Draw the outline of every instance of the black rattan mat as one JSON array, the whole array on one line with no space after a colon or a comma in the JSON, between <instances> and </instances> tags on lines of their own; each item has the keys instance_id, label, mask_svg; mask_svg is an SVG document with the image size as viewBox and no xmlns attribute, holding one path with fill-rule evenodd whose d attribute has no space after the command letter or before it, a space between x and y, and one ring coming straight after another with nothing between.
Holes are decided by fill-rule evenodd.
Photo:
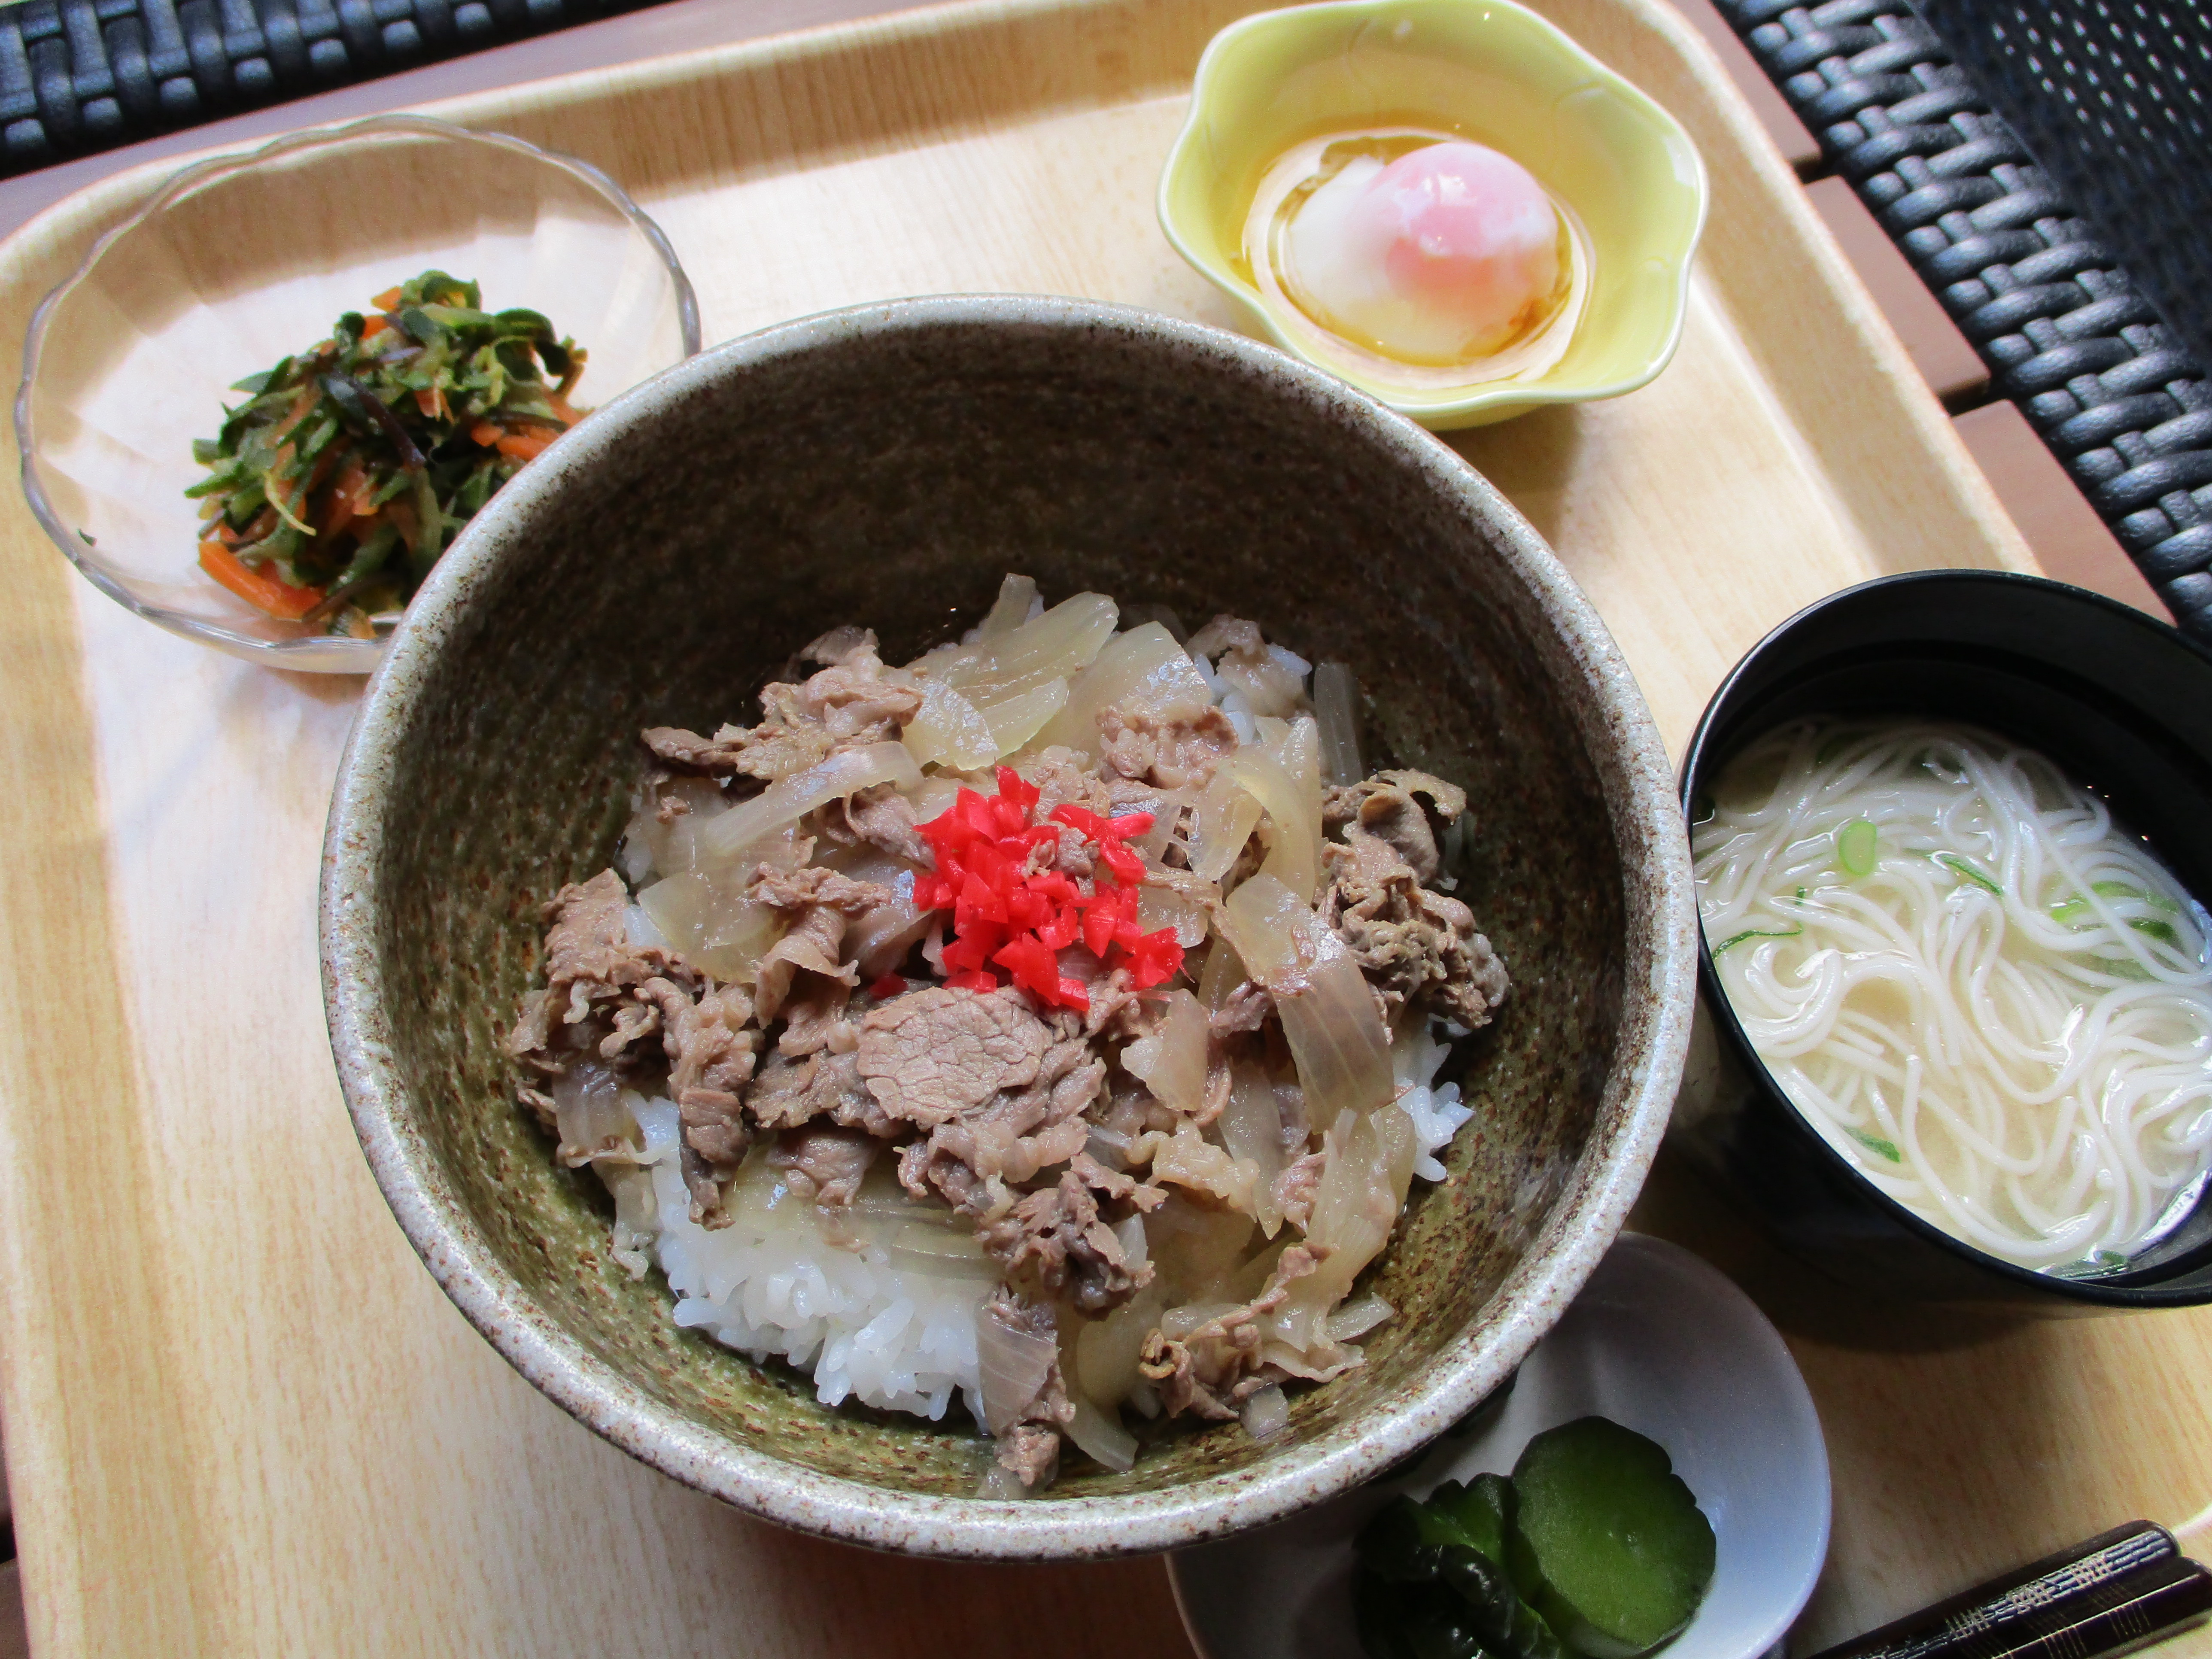
<instances>
[{"instance_id":1,"label":"black rattan mat","mask_svg":"<svg viewBox=\"0 0 2212 1659\"><path fill-rule=\"evenodd\" d=\"M0 177L228 115L637 8L651 0L31 0L0 8Z\"/></svg>"},{"instance_id":2,"label":"black rattan mat","mask_svg":"<svg viewBox=\"0 0 2212 1659\"><path fill-rule=\"evenodd\" d=\"M1835 0L1809 7L1784 0L1719 0L1722 8L1821 144L1826 159L1856 188L1990 367L1993 388L2023 409L2189 634L2212 641L2212 398L2199 353L2212 329L2212 152L2203 95L2208 82L2207 25L2194 14L2123 0L1922 0L1946 36L1901 0ZM1945 39L1972 43L1972 64L1961 64ZM1984 87L2005 99L2002 119Z\"/></svg>"}]
</instances>

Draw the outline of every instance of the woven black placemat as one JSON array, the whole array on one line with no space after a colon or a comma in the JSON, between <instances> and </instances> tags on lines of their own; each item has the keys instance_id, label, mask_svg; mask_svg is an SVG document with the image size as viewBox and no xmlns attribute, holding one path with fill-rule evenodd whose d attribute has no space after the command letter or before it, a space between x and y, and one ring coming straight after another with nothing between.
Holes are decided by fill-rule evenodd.
<instances>
[{"instance_id":1,"label":"woven black placemat","mask_svg":"<svg viewBox=\"0 0 2212 1659\"><path fill-rule=\"evenodd\" d=\"M2203 252L2182 253L2177 231L2212 237L2212 150L2192 78L2203 76L2204 24L2125 0L1923 0L1948 34L1900 0L1718 0L1723 9L1821 144L1826 159L1856 189L1989 364L1994 389L2022 408L2188 633L2212 641L2212 392L2189 337L2203 334L2212 306ZM1966 40L2047 148L2046 169L1946 42ZM2170 297L2166 314L2128 276L2142 270ZM2111 228L2084 216L2075 202L2094 201Z\"/></svg>"},{"instance_id":2,"label":"woven black placemat","mask_svg":"<svg viewBox=\"0 0 2212 1659\"><path fill-rule=\"evenodd\" d=\"M651 0L31 0L0 8L0 177L237 112L636 8Z\"/></svg>"}]
</instances>

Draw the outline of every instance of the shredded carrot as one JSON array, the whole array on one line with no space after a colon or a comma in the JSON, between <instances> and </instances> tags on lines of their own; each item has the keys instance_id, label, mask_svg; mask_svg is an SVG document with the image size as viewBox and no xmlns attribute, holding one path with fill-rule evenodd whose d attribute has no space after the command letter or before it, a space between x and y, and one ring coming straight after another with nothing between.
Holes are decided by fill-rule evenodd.
<instances>
[{"instance_id":1,"label":"shredded carrot","mask_svg":"<svg viewBox=\"0 0 2212 1659\"><path fill-rule=\"evenodd\" d=\"M365 319L361 337L365 340L374 337L389 326L383 315L372 315Z\"/></svg>"},{"instance_id":2,"label":"shredded carrot","mask_svg":"<svg viewBox=\"0 0 2212 1659\"><path fill-rule=\"evenodd\" d=\"M389 312L398 305L404 296L402 286L394 286L376 295L372 301L381 311Z\"/></svg>"},{"instance_id":3,"label":"shredded carrot","mask_svg":"<svg viewBox=\"0 0 2212 1659\"><path fill-rule=\"evenodd\" d=\"M569 404L558 394L549 391L546 395L547 400L564 427L574 425L582 418L582 414Z\"/></svg>"},{"instance_id":4,"label":"shredded carrot","mask_svg":"<svg viewBox=\"0 0 2212 1659\"><path fill-rule=\"evenodd\" d=\"M490 447L495 446L505 434L505 428L494 422L480 421L471 428L470 434L473 441L481 447Z\"/></svg>"},{"instance_id":5,"label":"shredded carrot","mask_svg":"<svg viewBox=\"0 0 2212 1659\"><path fill-rule=\"evenodd\" d=\"M325 597L322 588L294 586L281 580L272 574L247 566L221 540L210 539L201 543L199 562L202 569L221 585L265 613L287 620L298 620Z\"/></svg>"},{"instance_id":6,"label":"shredded carrot","mask_svg":"<svg viewBox=\"0 0 2212 1659\"><path fill-rule=\"evenodd\" d=\"M420 413L426 418L439 418L444 416L447 411L442 387L427 391L418 390L413 393L414 400Z\"/></svg>"},{"instance_id":7,"label":"shredded carrot","mask_svg":"<svg viewBox=\"0 0 2212 1659\"><path fill-rule=\"evenodd\" d=\"M271 503L280 509L291 508L295 492L300 482L271 476L268 480L266 494ZM294 445L289 441L278 447L274 459L276 469L281 469L289 465L295 453Z\"/></svg>"},{"instance_id":8,"label":"shredded carrot","mask_svg":"<svg viewBox=\"0 0 2212 1659\"><path fill-rule=\"evenodd\" d=\"M390 501L380 511L386 519L395 526L404 546L411 550L416 544L420 521L410 501L404 495Z\"/></svg>"},{"instance_id":9,"label":"shredded carrot","mask_svg":"<svg viewBox=\"0 0 2212 1659\"><path fill-rule=\"evenodd\" d=\"M357 459L349 456L344 468L330 493L329 503L317 531L325 538L334 537L347 529L354 520L366 513L368 499L372 491L368 475Z\"/></svg>"},{"instance_id":10,"label":"shredded carrot","mask_svg":"<svg viewBox=\"0 0 2212 1659\"><path fill-rule=\"evenodd\" d=\"M269 432L272 438L283 438L301 422L320 398L319 386L311 384L301 391L300 397L287 413ZM289 460L292 447L288 444L279 450L281 460Z\"/></svg>"},{"instance_id":11,"label":"shredded carrot","mask_svg":"<svg viewBox=\"0 0 2212 1659\"><path fill-rule=\"evenodd\" d=\"M511 434L499 439L495 446L498 453L520 459L527 460L540 453L553 442L558 434L541 429Z\"/></svg>"}]
</instances>

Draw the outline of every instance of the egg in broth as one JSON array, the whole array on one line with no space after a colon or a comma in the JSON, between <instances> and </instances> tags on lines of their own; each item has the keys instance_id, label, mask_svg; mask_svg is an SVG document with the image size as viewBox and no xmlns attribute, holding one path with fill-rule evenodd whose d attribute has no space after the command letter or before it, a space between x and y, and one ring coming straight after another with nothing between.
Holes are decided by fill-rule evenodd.
<instances>
[{"instance_id":1,"label":"egg in broth","mask_svg":"<svg viewBox=\"0 0 2212 1659\"><path fill-rule=\"evenodd\" d=\"M1322 136L1292 148L1266 171L1247 216L1241 250L1250 276L1278 318L1312 350L1370 379L1430 392L1535 377L1565 355L1588 287L1589 245L1573 214L1511 157L1443 131L1394 128Z\"/></svg>"}]
</instances>

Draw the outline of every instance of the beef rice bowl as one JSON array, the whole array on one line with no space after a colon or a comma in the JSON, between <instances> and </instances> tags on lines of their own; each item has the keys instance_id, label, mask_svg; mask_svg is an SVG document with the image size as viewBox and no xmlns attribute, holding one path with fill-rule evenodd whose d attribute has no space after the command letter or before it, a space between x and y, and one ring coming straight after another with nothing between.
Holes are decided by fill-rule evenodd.
<instances>
[{"instance_id":1,"label":"beef rice bowl","mask_svg":"<svg viewBox=\"0 0 2212 1659\"><path fill-rule=\"evenodd\" d=\"M874 633L845 625L805 645L748 723L641 731L639 781L615 866L562 889L546 908L542 973L508 1036L524 1103L566 1167L592 1170L613 1198L612 1251L632 1275L664 1274L678 1323L808 1376L823 1403L975 1420L995 1453L979 1495L1020 1498L1051 1482L1066 1443L1115 1471L1178 1419L1232 1421L1263 1438L1285 1426L1285 1390L1360 1366L1359 1340L1395 1315L1364 1283L1417 1182L1444 1178L1438 1156L1473 1114L1437 1075L1454 1041L1486 1024L1509 993L1508 970L1454 891L1471 806L1462 789L1418 770L1365 769L1349 670L1309 664L1226 615L1188 634L1170 614L1133 615L1088 592L1047 608L1032 581L1012 575L979 626L901 667L883 663Z\"/></svg>"}]
</instances>

